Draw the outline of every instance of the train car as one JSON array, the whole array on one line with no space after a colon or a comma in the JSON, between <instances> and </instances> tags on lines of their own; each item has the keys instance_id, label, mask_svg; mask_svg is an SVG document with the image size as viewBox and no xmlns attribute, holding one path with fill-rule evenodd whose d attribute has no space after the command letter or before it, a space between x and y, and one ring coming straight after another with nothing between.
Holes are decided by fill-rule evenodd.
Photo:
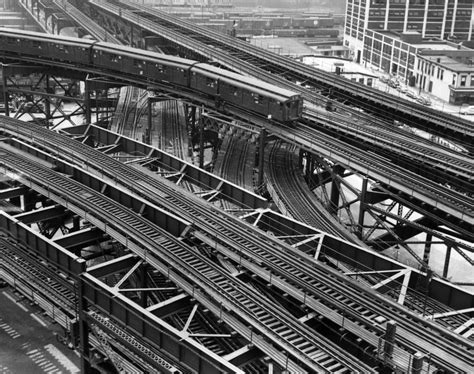
<instances>
[{"instance_id":1,"label":"train car","mask_svg":"<svg viewBox=\"0 0 474 374\"><path fill-rule=\"evenodd\" d=\"M330 28L334 27L335 23L335 22L334 18L330 17L326 18L325 17L323 18L317 18L317 24L315 24L316 27L321 28Z\"/></svg>"},{"instance_id":2,"label":"train car","mask_svg":"<svg viewBox=\"0 0 474 374\"><path fill-rule=\"evenodd\" d=\"M94 66L109 70L125 72L131 76L144 75L149 82L167 83L173 86L178 86L187 87L189 79L189 68L195 61L173 56L108 43L101 42L94 45L92 57Z\"/></svg>"},{"instance_id":3,"label":"train car","mask_svg":"<svg viewBox=\"0 0 474 374\"><path fill-rule=\"evenodd\" d=\"M287 28L291 26L291 17L278 17L272 19L272 27L275 28Z\"/></svg>"},{"instance_id":4,"label":"train car","mask_svg":"<svg viewBox=\"0 0 474 374\"><path fill-rule=\"evenodd\" d=\"M273 31L273 35L275 35L279 37L303 37L307 36L306 29L274 29Z\"/></svg>"},{"instance_id":5,"label":"train car","mask_svg":"<svg viewBox=\"0 0 474 374\"><path fill-rule=\"evenodd\" d=\"M72 66L98 69L105 74L127 76L133 81L142 75L145 84L165 84L176 89L191 89L214 99L218 108L226 104L280 121L293 121L301 117L303 104L299 94L271 85L257 79L247 77L192 60L152 52L108 43L29 32L0 29L0 44L2 48L0 54L16 57L30 57L34 60L43 60L54 66L57 61Z\"/></svg>"},{"instance_id":6,"label":"train car","mask_svg":"<svg viewBox=\"0 0 474 374\"><path fill-rule=\"evenodd\" d=\"M330 28L326 29L322 28L320 29L308 29L308 33L312 35L311 36L323 37L334 38L339 36L339 30L337 29L332 29Z\"/></svg>"},{"instance_id":7,"label":"train car","mask_svg":"<svg viewBox=\"0 0 474 374\"><path fill-rule=\"evenodd\" d=\"M308 28L317 27L317 24L318 20L316 19L303 17L301 18L296 18L296 17L292 19L292 27L296 29L297 28L305 29ZM316 25L315 23L316 21Z\"/></svg>"},{"instance_id":8,"label":"train car","mask_svg":"<svg viewBox=\"0 0 474 374\"><path fill-rule=\"evenodd\" d=\"M78 64L89 65L90 61L90 51L92 46L95 42L88 39L82 39L59 36L52 37L44 33L30 32L19 30L5 29L1 29L0 38L1 51L4 55L9 53L26 57L30 56L33 58L44 57L55 61L74 62Z\"/></svg>"},{"instance_id":9,"label":"train car","mask_svg":"<svg viewBox=\"0 0 474 374\"><path fill-rule=\"evenodd\" d=\"M230 72L205 64L197 64L192 67L191 80L191 88L213 95L218 99L218 106L232 105L253 112L265 115L270 115L272 119L285 122L293 121L301 117L302 111L302 100L300 95L286 89L282 89L257 79Z\"/></svg>"}]
</instances>

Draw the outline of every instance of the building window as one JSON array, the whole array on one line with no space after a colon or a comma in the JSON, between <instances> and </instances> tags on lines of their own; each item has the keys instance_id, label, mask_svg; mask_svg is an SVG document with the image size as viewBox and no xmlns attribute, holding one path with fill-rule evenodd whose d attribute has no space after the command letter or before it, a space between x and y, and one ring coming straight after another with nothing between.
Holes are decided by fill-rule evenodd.
<instances>
[{"instance_id":1,"label":"building window","mask_svg":"<svg viewBox=\"0 0 474 374\"><path fill-rule=\"evenodd\" d=\"M456 78L457 78L456 74L453 74L453 76L452 85L455 86L456 84Z\"/></svg>"},{"instance_id":2,"label":"building window","mask_svg":"<svg viewBox=\"0 0 474 374\"><path fill-rule=\"evenodd\" d=\"M467 76L465 75L461 75L460 80L460 87L465 87L466 85Z\"/></svg>"},{"instance_id":3,"label":"building window","mask_svg":"<svg viewBox=\"0 0 474 374\"><path fill-rule=\"evenodd\" d=\"M440 69L440 80L442 81L444 78L444 70L442 69Z\"/></svg>"},{"instance_id":4,"label":"building window","mask_svg":"<svg viewBox=\"0 0 474 374\"><path fill-rule=\"evenodd\" d=\"M471 79L470 86L473 87L474 87L474 75L471 75Z\"/></svg>"}]
</instances>

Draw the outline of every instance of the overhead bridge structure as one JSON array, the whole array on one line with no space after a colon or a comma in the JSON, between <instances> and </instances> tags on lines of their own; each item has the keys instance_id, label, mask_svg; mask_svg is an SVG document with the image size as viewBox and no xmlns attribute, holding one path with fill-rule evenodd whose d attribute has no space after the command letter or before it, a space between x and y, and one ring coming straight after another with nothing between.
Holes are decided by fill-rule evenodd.
<instances>
[{"instance_id":1,"label":"overhead bridge structure","mask_svg":"<svg viewBox=\"0 0 474 374\"><path fill-rule=\"evenodd\" d=\"M428 372L430 367L469 372L472 342L444 327L446 318L464 332L474 297L440 280L429 279L421 273L323 233L260 210L242 215L241 220L214 208L203 200L178 189L171 182L157 176L156 167L164 167L160 155L149 152L150 166L126 165L99 151L114 135L93 126L73 141L46 129L5 118L0 126L5 140L1 143L2 173L14 183L3 193L10 198L21 197L24 206L43 206L40 210L25 211L16 218L2 213L2 229L11 241L18 241L22 256L30 260L40 256L66 273L78 288L78 312L65 307L75 302L57 306L70 318L68 324L76 324L87 373L89 342L97 339L96 329L107 335L111 358L125 345L127 352L136 349L130 343L136 339L147 348L139 355L144 366L158 364L197 372L240 372L239 363L244 365L243 372L261 372L262 365L270 364L290 372L375 372L380 362L409 370L415 364ZM54 241L46 239L54 217L59 215L62 221L64 235ZM2 277L13 278L19 287L35 286L2 267ZM123 152L142 146L126 139L114 139L114 144L121 147ZM21 221L50 223L42 226L44 236L39 236ZM99 244L99 249L84 257L82 245ZM413 353L430 353L429 362ZM97 151L80 140L90 139ZM86 266L85 260L96 259L96 265ZM340 343L347 344L347 351L341 351ZM71 317L79 313L79 320L73 322ZM386 332L395 327L395 337ZM158 349L159 359L150 353ZM206 317L205 325L197 322ZM360 266L371 261L371 267Z\"/></svg>"},{"instance_id":2,"label":"overhead bridge structure","mask_svg":"<svg viewBox=\"0 0 474 374\"><path fill-rule=\"evenodd\" d=\"M443 276L447 276L449 269L449 258L452 249L460 253L468 263L473 264L466 252L473 250L462 241L472 241L472 217L469 211L474 170L472 159L469 155L440 149L427 140L422 140L377 117L362 115L355 116L347 107L342 113L329 112L308 103L305 115L298 127L302 129L299 133L291 128L271 128L267 121L254 120L250 127L260 133L260 145L265 145L265 134L260 130L264 128L270 136L277 135L287 142L292 142L301 149L301 157L306 179L311 186L326 189L325 184L332 185L330 193L326 192L320 197L333 215L350 217L345 223L359 239L344 235L350 240L360 240L382 251L395 244L399 245L422 266L426 267L432 242L442 241L446 249L446 257ZM164 26L156 19L158 13L149 9L128 10L125 3L116 4L91 2L89 11L119 39L131 45L151 46L154 42L168 49L173 48L186 56L210 60L233 69L258 76L276 84L297 90L299 86L273 74L268 73L253 65L254 60L239 55L232 58L223 46L211 46L196 39L192 31L183 32L178 21L171 17L176 26ZM368 197L369 193L355 191L345 178L354 172L381 183L374 196ZM403 241L419 233L426 235L426 248L422 258ZM462 240L453 242L448 235L439 235L446 224ZM469 146L464 137L469 136L471 129L464 124L459 130L464 135L457 138L460 143ZM212 127L221 122L231 123L232 119L219 115L210 121ZM306 93L305 99L321 104L322 96ZM190 105L189 117L193 129L199 121ZM413 211L426 217L417 223L409 218ZM395 203L381 209L375 205L388 198ZM374 233L381 229L388 232L385 237L374 237ZM258 186L263 182L263 167L257 166L259 171ZM357 195L356 199L344 195L344 189L348 189ZM360 204L359 214L354 217L352 212L355 204ZM62 2L62 7L72 7L69 2ZM338 168L333 168L327 161L338 164ZM206 105L216 108L214 103L207 101ZM375 225L370 223L375 216L377 221ZM31 8L35 2L25 2ZM340 150L334 153L333 145ZM261 161L264 152L260 152Z\"/></svg>"},{"instance_id":3,"label":"overhead bridge structure","mask_svg":"<svg viewBox=\"0 0 474 374\"><path fill-rule=\"evenodd\" d=\"M472 266L473 202L471 192L473 158L417 143L420 148L408 148L415 143L400 134L396 145L384 126L349 125L350 119L309 104L302 119L291 127L231 108L225 110L200 92L184 91L165 85L153 84L140 73L89 67L55 56L39 57L4 55L4 73L27 69L54 73L86 82L86 95L81 103L88 122L58 134L39 126L1 117L0 163L2 212L0 218L1 277L32 297L69 332L71 343L81 351L83 372L92 372L101 366L91 358L98 354L124 372L260 373L265 372L377 372L388 370L418 373L472 371L474 295L437 277L419 254L420 271L366 249L367 244L380 251L419 232L427 232L425 256L432 241L440 239ZM261 144L274 136L299 147L309 183L330 179L334 187L328 197L334 213L340 208L338 191L346 175L353 173L365 176L360 200L362 209L349 235L331 235L268 210L265 199L150 146L92 124L90 89L131 84L207 109L208 117L240 125L260 134ZM101 3L93 1L87 4L89 14L99 17L115 37L137 45L164 44L164 34L176 43L173 47L190 56L231 64L235 59L219 60L221 46L205 47L188 38L196 32L189 30L181 37L151 10L134 10L128 2ZM439 124L441 129L469 146L470 135ZM398 222L379 237L369 235L392 220ZM35 10L47 6L43 1L22 1L23 6ZM379 224L367 230L364 216L370 214ZM376 204L387 199L395 203L389 210ZM411 209L393 214L396 203ZM252 65L240 61L233 69L242 70ZM335 88L337 92L349 91L361 98L354 88ZM69 1L54 2L56 9L69 6ZM415 211L423 215L415 221L408 218ZM448 179L455 189L439 184ZM378 181L371 189L367 179ZM372 144L370 153L362 144ZM350 211L350 201L342 201ZM371 134L367 127L378 127ZM449 256L444 275L448 274Z\"/></svg>"},{"instance_id":4,"label":"overhead bridge structure","mask_svg":"<svg viewBox=\"0 0 474 374\"><path fill-rule=\"evenodd\" d=\"M113 2L91 1L84 4L85 11L90 13L92 17L112 30L123 40L133 46L143 47L145 36L155 37L175 47L179 53L184 53L191 57L214 61L233 70L246 74L259 77L270 82L302 93L307 101L321 106L331 98L364 109L380 118L400 121L458 141L471 147L474 143L474 132L469 122L405 100L346 79L303 64L295 60L267 51L245 42L195 24L158 9L145 6L139 3L126 0ZM304 83L305 88L298 86L295 82Z\"/></svg>"}]
</instances>

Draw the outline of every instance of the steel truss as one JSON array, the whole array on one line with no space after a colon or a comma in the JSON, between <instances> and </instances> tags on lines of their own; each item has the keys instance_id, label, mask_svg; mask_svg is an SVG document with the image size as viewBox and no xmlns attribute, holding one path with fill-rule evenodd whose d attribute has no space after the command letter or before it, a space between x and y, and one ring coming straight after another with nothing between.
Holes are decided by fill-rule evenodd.
<instances>
[{"instance_id":1,"label":"steel truss","mask_svg":"<svg viewBox=\"0 0 474 374\"><path fill-rule=\"evenodd\" d=\"M432 250L441 251L445 257L442 271L436 275L449 279L452 250L456 251L469 266L474 266L474 260L470 254L474 252L474 247L467 242L470 238L461 227L457 232L454 228L443 227L443 220L434 216L425 210L423 204L418 204L375 183L369 189L369 179L359 176L360 186L355 187L353 182L348 181L349 177L354 175L338 165L316 155L307 153L299 159L305 160L303 168L307 181L328 210L343 223L365 243L370 247L381 252L389 252L391 256L398 260L399 256L408 257L408 261L421 270L426 271L430 268L430 255Z\"/></svg>"}]
</instances>

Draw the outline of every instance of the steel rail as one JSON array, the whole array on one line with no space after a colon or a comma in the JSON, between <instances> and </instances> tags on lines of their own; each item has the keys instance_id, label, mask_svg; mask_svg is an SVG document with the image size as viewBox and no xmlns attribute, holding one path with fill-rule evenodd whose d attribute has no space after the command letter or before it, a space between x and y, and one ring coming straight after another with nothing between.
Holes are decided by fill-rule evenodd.
<instances>
[{"instance_id":1,"label":"steel rail","mask_svg":"<svg viewBox=\"0 0 474 374\"><path fill-rule=\"evenodd\" d=\"M366 152L365 156L366 160L361 160L357 162L353 162L350 157L346 157L347 152L342 152L338 153L326 146L321 148L322 143L315 139L308 138L308 133L301 139L298 134L302 134L299 128L294 129L278 127L272 124L266 124L271 132L285 140L292 141L306 149L311 150L315 149L319 152L325 149L324 156L332 159L345 165L355 169L365 174L374 173L373 177L384 183L388 183L393 187L403 190L407 187L407 183L400 183L389 176L382 175L377 165L379 157L370 158ZM457 204L458 210L450 208L447 212L460 219L468 221L472 216L468 205L462 204ZM415 183L412 183L407 192L415 197L423 199L432 200L432 194L424 195L413 189ZM140 81L136 78L121 76L122 79L132 81L136 84L141 84L149 86L145 80ZM44 60L31 57L25 58L21 58L26 61L41 62ZM55 62L55 66L60 66L65 68L69 68L70 64ZM84 70L94 73L98 73L98 70L89 67ZM435 204L441 203L443 207L444 202L436 200ZM338 147L338 149L344 150L344 147ZM240 115L245 115L237 110ZM348 165L347 160L351 160ZM203 102L206 100L202 98ZM368 167L366 166L372 164Z\"/></svg>"},{"instance_id":2,"label":"steel rail","mask_svg":"<svg viewBox=\"0 0 474 374\"><path fill-rule=\"evenodd\" d=\"M334 300L327 300L328 295L320 291L320 288L328 287L319 282L313 286L310 286L312 281L314 284L315 275L311 276L312 272L314 271L315 263L304 257L305 261L309 261L304 273L299 277L295 277L295 273L299 275L302 270L301 255L299 255L298 263L294 263L291 270L282 270L290 264L295 261L295 252L290 256L286 256L284 260L276 258L272 260L268 260L268 256L275 256L270 254L271 252L267 253L262 253L259 261L266 261L271 270L264 275L266 280L281 287L282 287L280 280L278 280L277 274L282 271L285 273L282 282L287 284L285 291L293 292L293 297L300 297L301 301L305 301L307 305L316 310L326 310L324 306L308 295L317 295L314 297L319 298L326 299L326 302L338 308L338 310L342 310L346 315L350 315L351 308L344 304ZM249 258L254 258L260 248L255 248L255 244L251 243L262 242L259 240L249 234L249 238L244 242L240 241L240 245L236 241L228 243L229 246L233 246L238 254L233 256L237 263L239 260L239 256L242 256L242 253L248 253ZM370 308L379 308L379 305L373 305L373 295L368 295L365 299L357 300L352 307L356 306L359 310L358 313L353 312L352 318L360 321L364 322L364 319L361 320L358 316L360 312L361 305L371 305ZM125 173L129 175L128 179L137 184L138 174L130 174L132 171L121 168L122 172L117 175L122 181L125 181L127 177L123 174ZM223 234L225 228L227 230L232 226L231 222L227 222L228 227L220 228L218 233L212 234L216 237L223 236L223 241L227 240L228 236ZM176 193L177 195L174 202L175 209L180 203L186 205L183 201L183 193ZM360 332L360 325L347 326L351 323L347 322L345 327L351 330L355 333ZM383 315L384 313L383 308L376 312L369 312L373 319L378 315ZM293 279L290 283L294 282L300 288L288 288L288 282L284 279ZM246 230L239 228L236 235L240 237L247 235ZM326 273L317 275L317 279L321 277L324 279L324 283L327 284L327 271ZM139 185L140 192L145 193L146 186L142 181ZM209 219L209 207L206 212L197 214L197 212L193 212L193 217L197 217L201 214L202 215L207 214ZM224 213L211 209L213 217L218 215L222 216ZM161 185L154 190L160 194L163 194L163 186ZM347 293L347 288L345 285L339 292ZM446 331L437 331L444 335L450 335L450 333ZM426 351L437 351L436 347L430 347L430 349L426 349ZM372 338L372 344L377 344L377 337ZM344 279L341 275L339 279L335 284L337 285ZM111 166L109 167L113 167L114 173L120 165ZM410 327L407 327L407 332L414 328L409 323ZM97 163L99 155L96 155L93 158ZM214 227L216 224L215 217L211 225ZM341 322L339 317L335 316L337 323ZM373 324L369 318L369 323L373 329ZM211 232L212 228L208 226L207 231ZM436 330L436 326L428 325L432 328ZM456 336L450 336L450 339L456 339ZM421 322L419 318L418 319L412 316L412 318ZM268 238L264 239L264 243L268 242ZM358 289L356 293L360 293L362 289ZM202 236L199 237L206 241L206 238ZM443 365L449 365L449 363L444 362ZM370 342L370 336L366 337ZM187 208L189 209L190 204L187 204ZM329 308L326 313L330 314ZM280 252L285 253L285 250L279 252L280 256ZM260 271L254 268L253 271ZM225 218L220 217L220 221ZM197 221L193 224L197 226ZM281 246L280 241L277 246ZM333 293L332 297L337 297ZM421 331L419 335L424 335ZM453 358L453 363L457 361ZM304 293L300 290L305 289ZM275 268L275 264L279 265ZM368 323L367 319L364 323ZM203 208L204 212L207 209ZM246 267L249 264L245 263ZM294 271L295 268L299 270ZM114 164L111 160L110 163ZM246 245L242 244L246 242ZM354 295L350 296L354 298ZM422 324L425 324L424 320ZM378 333L381 333L380 329ZM452 346L450 350L453 350ZM171 190L168 195L172 192ZM448 344L452 344L452 342Z\"/></svg>"},{"instance_id":3,"label":"steel rail","mask_svg":"<svg viewBox=\"0 0 474 374\"><path fill-rule=\"evenodd\" d=\"M419 164L427 165L456 179L460 178L465 183L472 183L474 180L474 161L472 158L454 151L449 151L437 146L431 142L422 142L421 138L403 134L379 127L371 127L365 123L359 124L353 121L351 122L342 116L331 113L322 113L318 111L307 109L304 117L310 120L315 129L323 131L322 127L330 129L332 133L336 132L340 132L342 127L346 136L351 136L364 143L373 144L382 148L389 152L391 151L396 154L418 160ZM321 126L314 126L313 124L318 124Z\"/></svg>"},{"instance_id":4,"label":"steel rail","mask_svg":"<svg viewBox=\"0 0 474 374\"><path fill-rule=\"evenodd\" d=\"M167 233L138 214L133 212L98 192L68 178L59 175L43 165L33 162L26 157L11 152L4 147L1 151L2 157L0 162L7 169L20 170L24 173L22 177L31 182L38 183L48 190L48 194L58 194L67 198L68 204L79 204L92 215L104 217L109 225L118 227L127 234L129 238L136 238L146 248L166 261L173 269L178 269L200 289L214 299L219 299L233 312L260 331L264 331L266 337L297 360L313 370L326 371L325 365L331 357L332 364L352 370L368 372L370 368L360 363L355 362L353 358L347 359L345 354L341 353L339 347L315 333L311 332L284 309L268 300L264 300L263 295L256 293L244 283L232 276L219 270L205 257L186 245L180 240ZM253 342L262 350L273 357L284 367L287 357L281 353L272 352L267 345ZM297 366L293 366L293 370L302 370ZM288 367L292 366L291 361Z\"/></svg>"},{"instance_id":5,"label":"steel rail","mask_svg":"<svg viewBox=\"0 0 474 374\"><path fill-rule=\"evenodd\" d=\"M197 41L190 47L194 52L199 53L205 57L217 61L225 66L238 72L256 76L269 82L276 85L302 93L307 101L313 104L320 105L322 100L318 97L315 101L312 93L284 79L252 65L249 63L233 57L223 50L211 47L203 43ZM140 20L140 26L152 32L158 33L165 36L184 47L189 46L189 42L188 38L173 30L168 29L161 25L156 24L145 18L135 14L130 11L122 10L117 6L109 4L96 4L101 8L114 14L121 14L121 16L131 22L137 22L138 17ZM338 131L347 131L347 127L340 125ZM388 151L397 153L401 151L397 148L392 148ZM364 128L360 128L362 135L369 131ZM337 122L332 125L337 127ZM396 141L396 135L393 140Z\"/></svg>"},{"instance_id":6,"label":"steel rail","mask_svg":"<svg viewBox=\"0 0 474 374\"><path fill-rule=\"evenodd\" d=\"M189 35L198 35L201 43L205 44L214 43L221 48L225 48L229 52L244 54L247 61L253 58L261 59L266 67L271 63L285 70L308 79L316 79L324 84L344 92L357 95L363 99L370 99L376 103L415 117L422 121L430 120L440 126L445 126L452 129L465 136L474 137L474 132L469 121L458 119L450 115L418 105L371 88L314 68L299 62L271 52L240 40L190 22L182 19L160 10L128 1L120 0L120 3L130 8L139 10L143 13L157 18L182 30L186 30ZM324 97L320 96L319 100Z\"/></svg>"}]
</instances>

